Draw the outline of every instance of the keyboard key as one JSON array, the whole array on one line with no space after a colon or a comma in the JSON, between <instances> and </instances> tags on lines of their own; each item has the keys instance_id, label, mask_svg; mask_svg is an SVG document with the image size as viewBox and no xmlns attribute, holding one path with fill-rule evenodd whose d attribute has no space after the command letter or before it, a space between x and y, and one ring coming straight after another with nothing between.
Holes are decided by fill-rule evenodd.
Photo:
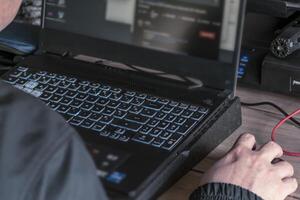
<instances>
[{"instance_id":1,"label":"keyboard key","mask_svg":"<svg viewBox=\"0 0 300 200\"><path fill-rule=\"evenodd\" d=\"M97 102L98 105L102 106L106 106L110 101L110 100L102 98L100 98Z\"/></svg>"},{"instance_id":2,"label":"keyboard key","mask_svg":"<svg viewBox=\"0 0 300 200\"><path fill-rule=\"evenodd\" d=\"M178 116L182 114L184 110L181 108L177 107L173 109L175 110L172 111L172 115L173 114Z\"/></svg>"},{"instance_id":3,"label":"keyboard key","mask_svg":"<svg viewBox=\"0 0 300 200\"><path fill-rule=\"evenodd\" d=\"M67 90L65 89L60 88L54 93L61 96L64 96L67 92Z\"/></svg>"},{"instance_id":4,"label":"keyboard key","mask_svg":"<svg viewBox=\"0 0 300 200\"><path fill-rule=\"evenodd\" d=\"M89 118L90 120L98 122L96 121L99 121L102 116L103 115L101 115L97 113L92 113L90 117Z\"/></svg>"},{"instance_id":5,"label":"keyboard key","mask_svg":"<svg viewBox=\"0 0 300 200\"><path fill-rule=\"evenodd\" d=\"M72 101L71 106L74 107L79 108L83 103L83 102L75 99L75 100Z\"/></svg>"},{"instance_id":6,"label":"keyboard key","mask_svg":"<svg viewBox=\"0 0 300 200\"><path fill-rule=\"evenodd\" d=\"M92 127L95 123L94 121L87 119L85 119L81 124L80 126L84 128L87 128L88 129Z\"/></svg>"},{"instance_id":7,"label":"keyboard key","mask_svg":"<svg viewBox=\"0 0 300 200\"><path fill-rule=\"evenodd\" d=\"M43 92L43 93L40 97L40 99L45 100L49 100L52 96L52 94L47 92Z\"/></svg>"},{"instance_id":8,"label":"keyboard key","mask_svg":"<svg viewBox=\"0 0 300 200\"><path fill-rule=\"evenodd\" d=\"M163 105L163 104L156 102L146 101L143 103L143 107L159 111L160 110L162 109Z\"/></svg>"},{"instance_id":9,"label":"keyboard key","mask_svg":"<svg viewBox=\"0 0 300 200\"><path fill-rule=\"evenodd\" d=\"M56 78L60 80L66 80L67 77L64 75L57 75Z\"/></svg>"},{"instance_id":10,"label":"keyboard key","mask_svg":"<svg viewBox=\"0 0 300 200\"><path fill-rule=\"evenodd\" d=\"M145 117L145 116L133 114L130 113L126 115L124 119L128 120L126 121L131 121L136 122L142 124L146 124L149 120L149 118Z\"/></svg>"},{"instance_id":11,"label":"keyboard key","mask_svg":"<svg viewBox=\"0 0 300 200\"><path fill-rule=\"evenodd\" d=\"M69 90L76 91L79 89L80 85L76 83L71 83L68 88Z\"/></svg>"},{"instance_id":12,"label":"keyboard key","mask_svg":"<svg viewBox=\"0 0 300 200\"><path fill-rule=\"evenodd\" d=\"M46 76L50 78L55 78L57 75L54 73L47 73Z\"/></svg>"},{"instance_id":13,"label":"keyboard key","mask_svg":"<svg viewBox=\"0 0 300 200\"><path fill-rule=\"evenodd\" d=\"M158 124L157 128L162 129L166 129L170 124L168 122L162 121Z\"/></svg>"},{"instance_id":14,"label":"keyboard key","mask_svg":"<svg viewBox=\"0 0 300 200\"><path fill-rule=\"evenodd\" d=\"M108 91L104 91L102 90L99 95L101 97L106 98L110 97L110 96L112 93ZM117 98L117 100L118 100L118 99Z\"/></svg>"},{"instance_id":15,"label":"keyboard key","mask_svg":"<svg viewBox=\"0 0 300 200\"><path fill-rule=\"evenodd\" d=\"M69 107L64 105L60 105L57 109L56 111L60 113L67 113L67 112L70 108Z\"/></svg>"},{"instance_id":16,"label":"keyboard key","mask_svg":"<svg viewBox=\"0 0 300 200\"><path fill-rule=\"evenodd\" d=\"M89 103L83 103L83 105L81 105L81 108L84 110L89 111L93 108L93 104Z\"/></svg>"},{"instance_id":17,"label":"keyboard key","mask_svg":"<svg viewBox=\"0 0 300 200\"><path fill-rule=\"evenodd\" d=\"M29 79L33 81L38 81L41 77L41 76L37 74L33 74Z\"/></svg>"},{"instance_id":18,"label":"keyboard key","mask_svg":"<svg viewBox=\"0 0 300 200\"><path fill-rule=\"evenodd\" d=\"M121 99L119 100L122 102L126 103L130 103L133 99L134 98L126 95L123 95Z\"/></svg>"},{"instance_id":19,"label":"keyboard key","mask_svg":"<svg viewBox=\"0 0 300 200\"><path fill-rule=\"evenodd\" d=\"M99 132L103 130L106 126L105 124L98 122L93 126L92 130L93 129L95 131Z\"/></svg>"},{"instance_id":20,"label":"keyboard key","mask_svg":"<svg viewBox=\"0 0 300 200\"><path fill-rule=\"evenodd\" d=\"M56 79L52 79L47 83L52 86L57 86L60 82L61 81Z\"/></svg>"},{"instance_id":21,"label":"keyboard key","mask_svg":"<svg viewBox=\"0 0 300 200\"><path fill-rule=\"evenodd\" d=\"M95 113L100 114L104 109L104 107L103 106L95 105L92 109L91 111Z\"/></svg>"},{"instance_id":22,"label":"keyboard key","mask_svg":"<svg viewBox=\"0 0 300 200\"><path fill-rule=\"evenodd\" d=\"M26 79L26 80L30 78L31 76L31 74L27 72L23 72L19 77L19 78Z\"/></svg>"},{"instance_id":23,"label":"keyboard key","mask_svg":"<svg viewBox=\"0 0 300 200\"><path fill-rule=\"evenodd\" d=\"M91 83L88 81L80 81L79 84L83 86L87 86Z\"/></svg>"},{"instance_id":24,"label":"keyboard key","mask_svg":"<svg viewBox=\"0 0 300 200\"><path fill-rule=\"evenodd\" d=\"M80 109L71 107L69 111L67 113L74 116L78 115L80 111Z\"/></svg>"},{"instance_id":25,"label":"keyboard key","mask_svg":"<svg viewBox=\"0 0 300 200\"><path fill-rule=\"evenodd\" d=\"M23 79L18 79L16 83L16 84L20 85L24 85L27 81Z\"/></svg>"},{"instance_id":26,"label":"keyboard key","mask_svg":"<svg viewBox=\"0 0 300 200\"><path fill-rule=\"evenodd\" d=\"M154 117L159 120L163 120L167 115L166 113L161 112L157 113L158 114Z\"/></svg>"},{"instance_id":27,"label":"keyboard key","mask_svg":"<svg viewBox=\"0 0 300 200\"><path fill-rule=\"evenodd\" d=\"M101 90L98 88L93 88L87 93L94 96L98 96L100 94Z\"/></svg>"},{"instance_id":28,"label":"keyboard key","mask_svg":"<svg viewBox=\"0 0 300 200\"><path fill-rule=\"evenodd\" d=\"M172 133L165 131L163 131L160 135L159 137L162 139L167 140L172 136Z\"/></svg>"},{"instance_id":29,"label":"keyboard key","mask_svg":"<svg viewBox=\"0 0 300 200\"><path fill-rule=\"evenodd\" d=\"M144 125L140 130L139 132L143 134L147 134L153 129L151 127Z\"/></svg>"},{"instance_id":30,"label":"keyboard key","mask_svg":"<svg viewBox=\"0 0 300 200\"><path fill-rule=\"evenodd\" d=\"M174 122L175 123L179 125L181 125L185 123L187 119L179 116L179 117L176 118Z\"/></svg>"},{"instance_id":31,"label":"keyboard key","mask_svg":"<svg viewBox=\"0 0 300 200\"><path fill-rule=\"evenodd\" d=\"M164 120L171 123L172 122L178 117L174 116L176 115L170 114L169 115L168 114Z\"/></svg>"},{"instance_id":32,"label":"keyboard key","mask_svg":"<svg viewBox=\"0 0 300 200\"><path fill-rule=\"evenodd\" d=\"M69 123L72 125L73 125L77 126L81 124L84 119L85 118L83 118L76 116L72 118Z\"/></svg>"},{"instance_id":33,"label":"keyboard key","mask_svg":"<svg viewBox=\"0 0 300 200\"><path fill-rule=\"evenodd\" d=\"M118 94L122 92L122 89L118 88L112 88L110 91L114 93L117 93Z\"/></svg>"},{"instance_id":34,"label":"keyboard key","mask_svg":"<svg viewBox=\"0 0 300 200\"><path fill-rule=\"evenodd\" d=\"M184 135L186 135L191 129L192 131L192 129L196 123L196 121L191 119L189 119L181 126L180 127L177 131L177 133Z\"/></svg>"},{"instance_id":35,"label":"keyboard key","mask_svg":"<svg viewBox=\"0 0 300 200\"><path fill-rule=\"evenodd\" d=\"M166 99L158 99L157 102L162 104L167 105L170 101Z\"/></svg>"},{"instance_id":36,"label":"keyboard key","mask_svg":"<svg viewBox=\"0 0 300 200\"><path fill-rule=\"evenodd\" d=\"M71 83L74 83L78 80L75 78L67 77L66 80L67 81Z\"/></svg>"},{"instance_id":37,"label":"keyboard key","mask_svg":"<svg viewBox=\"0 0 300 200\"><path fill-rule=\"evenodd\" d=\"M105 124L110 124L112 122L113 118L113 117L105 115L103 115L100 119L99 121Z\"/></svg>"},{"instance_id":38,"label":"keyboard key","mask_svg":"<svg viewBox=\"0 0 300 200\"><path fill-rule=\"evenodd\" d=\"M142 99L146 99L147 95L148 94L137 94L136 97Z\"/></svg>"},{"instance_id":39,"label":"keyboard key","mask_svg":"<svg viewBox=\"0 0 300 200\"><path fill-rule=\"evenodd\" d=\"M162 130L158 129L152 129L149 134L154 137L158 137L162 132Z\"/></svg>"},{"instance_id":40,"label":"keyboard key","mask_svg":"<svg viewBox=\"0 0 300 200\"><path fill-rule=\"evenodd\" d=\"M68 123L73 117L74 116L67 114L69 113L63 113L62 115L65 119Z\"/></svg>"},{"instance_id":41,"label":"keyboard key","mask_svg":"<svg viewBox=\"0 0 300 200\"><path fill-rule=\"evenodd\" d=\"M120 134L118 134L114 132L110 134L109 137L109 138L117 140L118 138L119 140Z\"/></svg>"},{"instance_id":42,"label":"keyboard key","mask_svg":"<svg viewBox=\"0 0 300 200\"><path fill-rule=\"evenodd\" d=\"M115 114L114 112L114 117L119 118L121 119L125 117L126 113L126 112L120 110L116 110Z\"/></svg>"},{"instance_id":43,"label":"keyboard key","mask_svg":"<svg viewBox=\"0 0 300 200\"><path fill-rule=\"evenodd\" d=\"M189 110L194 112L198 111L199 107L191 105L188 109Z\"/></svg>"},{"instance_id":44,"label":"keyboard key","mask_svg":"<svg viewBox=\"0 0 300 200\"><path fill-rule=\"evenodd\" d=\"M71 84L71 83L66 81L62 81L57 85L61 88L68 88Z\"/></svg>"},{"instance_id":45,"label":"keyboard key","mask_svg":"<svg viewBox=\"0 0 300 200\"><path fill-rule=\"evenodd\" d=\"M172 135L170 139L165 142L162 146L162 148L167 149L165 150L170 150L172 149L181 141L182 137L182 136L178 134L173 134L175 135Z\"/></svg>"},{"instance_id":46,"label":"keyboard key","mask_svg":"<svg viewBox=\"0 0 300 200\"><path fill-rule=\"evenodd\" d=\"M102 85L99 87L103 90L106 90L107 91L111 89L111 87L106 85Z\"/></svg>"},{"instance_id":47,"label":"keyboard key","mask_svg":"<svg viewBox=\"0 0 300 200\"><path fill-rule=\"evenodd\" d=\"M51 109L56 110L59 106L59 104L57 103L50 102L48 105Z\"/></svg>"},{"instance_id":48,"label":"keyboard key","mask_svg":"<svg viewBox=\"0 0 300 200\"><path fill-rule=\"evenodd\" d=\"M131 105L123 103L121 103L118 108L119 109L126 112L130 110L129 109L131 108Z\"/></svg>"},{"instance_id":49,"label":"keyboard key","mask_svg":"<svg viewBox=\"0 0 300 200\"><path fill-rule=\"evenodd\" d=\"M38 81L39 83L46 84L52 79L48 77L41 77ZM26 79L28 78L23 78Z\"/></svg>"},{"instance_id":50,"label":"keyboard key","mask_svg":"<svg viewBox=\"0 0 300 200\"><path fill-rule=\"evenodd\" d=\"M156 111L149 109L142 109L144 110L140 113L143 115L149 117L154 117L154 116L156 113Z\"/></svg>"},{"instance_id":51,"label":"keyboard key","mask_svg":"<svg viewBox=\"0 0 300 200\"><path fill-rule=\"evenodd\" d=\"M190 106L188 104L180 103L178 106L178 107L184 109L186 109Z\"/></svg>"},{"instance_id":52,"label":"keyboard key","mask_svg":"<svg viewBox=\"0 0 300 200\"><path fill-rule=\"evenodd\" d=\"M55 93L55 90L56 92L58 88L54 86L49 86L44 90L47 92L51 93Z\"/></svg>"},{"instance_id":53,"label":"keyboard key","mask_svg":"<svg viewBox=\"0 0 300 200\"><path fill-rule=\"evenodd\" d=\"M203 118L205 115L204 113L200 112L196 112L190 117L195 120L199 120Z\"/></svg>"},{"instance_id":54,"label":"keyboard key","mask_svg":"<svg viewBox=\"0 0 300 200\"><path fill-rule=\"evenodd\" d=\"M30 89L34 89L40 84L38 82L34 81L29 81L23 86ZM48 92L52 93L49 91L48 91Z\"/></svg>"},{"instance_id":55,"label":"keyboard key","mask_svg":"<svg viewBox=\"0 0 300 200\"><path fill-rule=\"evenodd\" d=\"M106 108L102 111L103 116L104 115L112 116L115 112L115 109L109 108L108 107Z\"/></svg>"},{"instance_id":56,"label":"keyboard key","mask_svg":"<svg viewBox=\"0 0 300 200\"><path fill-rule=\"evenodd\" d=\"M136 106L141 106L144 102L145 100L137 98L135 98L131 101L131 105L132 104Z\"/></svg>"},{"instance_id":57,"label":"keyboard key","mask_svg":"<svg viewBox=\"0 0 300 200\"><path fill-rule=\"evenodd\" d=\"M209 110L210 109L208 109L204 107L199 107L198 111L204 114L207 114Z\"/></svg>"},{"instance_id":58,"label":"keyboard key","mask_svg":"<svg viewBox=\"0 0 300 200\"><path fill-rule=\"evenodd\" d=\"M176 124L172 124L168 126L167 131L169 131L173 133L174 133L178 130L180 126Z\"/></svg>"},{"instance_id":59,"label":"keyboard key","mask_svg":"<svg viewBox=\"0 0 300 200\"><path fill-rule=\"evenodd\" d=\"M86 100L86 102L94 104L95 103L99 100L99 97L93 96L91 95L90 94Z\"/></svg>"},{"instance_id":60,"label":"keyboard key","mask_svg":"<svg viewBox=\"0 0 300 200\"><path fill-rule=\"evenodd\" d=\"M70 91L66 91L68 92L64 95L67 97L71 98L75 98L77 95L78 94L74 91L68 90Z\"/></svg>"},{"instance_id":61,"label":"keyboard key","mask_svg":"<svg viewBox=\"0 0 300 200\"><path fill-rule=\"evenodd\" d=\"M134 97L136 94L136 92L128 91L127 92L126 90L125 95L132 97Z\"/></svg>"},{"instance_id":62,"label":"keyboard key","mask_svg":"<svg viewBox=\"0 0 300 200\"><path fill-rule=\"evenodd\" d=\"M86 94L78 93L76 97L76 99L80 100L81 101L85 101L87 99L88 95Z\"/></svg>"},{"instance_id":63,"label":"keyboard key","mask_svg":"<svg viewBox=\"0 0 300 200\"><path fill-rule=\"evenodd\" d=\"M193 112L189 110L185 110L182 114L181 116L186 118L190 118L193 114Z\"/></svg>"},{"instance_id":64,"label":"keyboard key","mask_svg":"<svg viewBox=\"0 0 300 200\"><path fill-rule=\"evenodd\" d=\"M143 108L138 106L132 106L129 111L131 113L135 114L139 114L141 112Z\"/></svg>"},{"instance_id":65,"label":"keyboard key","mask_svg":"<svg viewBox=\"0 0 300 200\"><path fill-rule=\"evenodd\" d=\"M79 117L87 119L85 118L88 118L91 114L91 113L87 111L81 110L78 115Z\"/></svg>"},{"instance_id":66,"label":"keyboard key","mask_svg":"<svg viewBox=\"0 0 300 200\"><path fill-rule=\"evenodd\" d=\"M146 98L148 101L155 102L159 99L158 98L153 96L147 96Z\"/></svg>"},{"instance_id":67,"label":"keyboard key","mask_svg":"<svg viewBox=\"0 0 300 200\"><path fill-rule=\"evenodd\" d=\"M136 134L132 139L132 140L140 143L149 144L153 141L154 141L154 137L148 135L142 134Z\"/></svg>"},{"instance_id":68,"label":"keyboard key","mask_svg":"<svg viewBox=\"0 0 300 200\"><path fill-rule=\"evenodd\" d=\"M100 84L98 83L90 83L90 85L89 86L93 88L99 88L100 86Z\"/></svg>"},{"instance_id":69,"label":"keyboard key","mask_svg":"<svg viewBox=\"0 0 300 200\"><path fill-rule=\"evenodd\" d=\"M61 101L62 99L62 97L57 95L53 95L50 99L50 101L57 103Z\"/></svg>"},{"instance_id":70,"label":"keyboard key","mask_svg":"<svg viewBox=\"0 0 300 200\"><path fill-rule=\"evenodd\" d=\"M166 140L164 140L160 138L155 138L155 139L152 143L153 146L157 147L161 147L165 141Z\"/></svg>"},{"instance_id":71,"label":"keyboard key","mask_svg":"<svg viewBox=\"0 0 300 200\"><path fill-rule=\"evenodd\" d=\"M34 90L31 92L31 96L32 95L37 98L41 96L43 92L38 90Z\"/></svg>"},{"instance_id":72,"label":"keyboard key","mask_svg":"<svg viewBox=\"0 0 300 200\"><path fill-rule=\"evenodd\" d=\"M173 107L169 105L167 105L162 108L162 112L167 113L167 114L171 113L171 112L173 109Z\"/></svg>"},{"instance_id":73,"label":"keyboard key","mask_svg":"<svg viewBox=\"0 0 300 200\"><path fill-rule=\"evenodd\" d=\"M109 98L110 99L115 101L119 101L122 97L124 95L114 93L110 95ZM110 91L109 93L111 93Z\"/></svg>"},{"instance_id":74,"label":"keyboard key","mask_svg":"<svg viewBox=\"0 0 300 200\"><path fill-rule=\"evenodd\" d=\"M115 133L122 135L123 134L127 131L126 130L121 128L116 128Z\"/></svg>"},{"instance_id":75,"label":"keyboard key","mask_svg":"<svg viewBox=\"0 0 300 200\"><path fill-rule=\"evenodd\" d=\"M148 124L149 126L154 127L155 127L159 124L159 120L155 119L151 119Z\"/></svg>"},{"instance_id":76,"label":"keyboard key","mask_svg":"<svg viewBox=\"0 0 300 200\"><path fill-rule=\"evenodd\" d=\"M142 127L142 125L134 122L125 121L125 120L114 119L112 122L112 125L117 126L115 127L123 128L128 130L137 131Z\"/></svg>"},{"instance_id":77,"label":"keyboard key","mask_svg":"<svg viewBox=\"0 0 300 200\"><path fill-rule=\"evenodd\" d=\"M106 105L109 107L115 109L120 105L120 102L114 101L113 100L111 101Z\"/></svg>"},{"instance_id":78,"label":"keyboard key","mask_svg":"<svg viewBox=\"0 0 300 200\"><path fill-rule=\"evenodd\" d=\"M81 93L87 94L91 89L90 87L86 86L80 86L77 91Z\"/></svg>"},{"instance_id":79,"label":"keyboard key","mask_svg":"<svg viewBox=\"0 0 300 200\"><path fill-rule=\"evenodd\" d=\"M66 105L67 105L67 106L71 104L72 100L71 98L64 97L60 102L61 104Z\"/></svg>"}]
</instances>

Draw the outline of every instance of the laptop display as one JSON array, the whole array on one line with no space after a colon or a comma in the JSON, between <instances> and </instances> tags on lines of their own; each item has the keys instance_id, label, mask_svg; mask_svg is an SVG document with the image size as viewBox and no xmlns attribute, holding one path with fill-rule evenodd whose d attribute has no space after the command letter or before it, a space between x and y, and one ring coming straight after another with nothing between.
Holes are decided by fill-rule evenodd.
<instances>
[{"instance_id":1,"label":"laptop display","mask_svg":"<svg viewBox=\"0 0 300 200\"><path fill-rule=\"evenodd\" d=\"M238 9L240 2L239 0L169 0L88 0L83 2L80 0L46 0L45 27L76 33L87 36L109 40L171 53L176 54L207 58L229 63L232 62L235 45L236 32L238 23Z\"/></svg>"}]
</instances>

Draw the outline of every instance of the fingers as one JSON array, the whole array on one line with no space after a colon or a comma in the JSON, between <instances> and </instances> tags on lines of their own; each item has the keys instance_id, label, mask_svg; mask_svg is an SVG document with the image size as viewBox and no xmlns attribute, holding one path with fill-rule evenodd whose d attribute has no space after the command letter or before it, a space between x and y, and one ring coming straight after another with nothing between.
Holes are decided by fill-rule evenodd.
<instances>
[{"instance_id":1,"label":"fingers","mask_svg":"<svg viewBox=\"0 0 300 200\"><path fill-rule=\"evenodd\" d=\"M250 134L245 134L241 135L237 141L234 146L234 148L239 147L244 147L250 150L251 150L255 147L256 143L256 140L254 136Z\"/></svg>"},{"instance_id":2,"label":"fingers","mask_svg":"<svg viewBox=\"0 0 300 200\"><path fill-rule=\"evenodd\" d=\"M270 162L272 162L274 159L279 158L283 156L283 149L277 143L273 142L269 142L263 146L262 147L258 152L262 157L266 159Z\"/></svg>"},{"instance_id":3,"label":"fingers","mask_svg":"<svg viewBox=\"0 0 300 200\"><path fill-rule=\"evenodd\" d=\"M286 193L286 197L287 196L293 193L297 190L298 186L298 182L296 178L287 178L283 180L283 189L282 187L283 191Z\"/></svg>"},{"instance_id":4,"label":"fingers","mask_svg":"<svg viewBox=\"0 0 300 200\"><path fill-rule=\"evenodd\" d=\"M279 162L273 165L274 167L274 169L279 176L283 179L291 177L294 175L294 167L289 163L285 161L280 161L282 162Z\"/></svg>"}]
</instances>

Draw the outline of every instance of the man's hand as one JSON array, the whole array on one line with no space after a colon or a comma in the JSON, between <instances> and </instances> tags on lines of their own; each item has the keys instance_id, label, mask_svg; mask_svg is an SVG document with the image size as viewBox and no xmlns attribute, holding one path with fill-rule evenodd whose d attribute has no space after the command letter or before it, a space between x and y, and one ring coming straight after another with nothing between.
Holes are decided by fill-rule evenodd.
<instances>
[{"instance_id":1,"label":"man's hand","mask_svg":"<svg viewBox=\"0 0 300 200\"><path fill-rule=\"evenodd\" d=\"M9 23L11 23L15 16L18 10L21 3L21 0L0 0L0 31L4 29Z\"/></svg>"},{"instance_id":2,"label":"man's hand","mask_svg":"<svg viewBox=\"0 0 300 200\"><path fill-rule=\"evenodd\" d=\"M273 142L268 143L258 150L256 152L255 147L256 141L254 136L249 134L243 134L238 140L231 151L222 159L215 164L204 176L201 182L201 186L208 183L227 183L237 185L249 190L266 200L282 200L297 190L298 185L297 180L293 178L294 172L293 166L289 163L285 161L280 161L274 164L274 160L283 156L283 150L279 145Z\"/></svg>"}]
</instances>

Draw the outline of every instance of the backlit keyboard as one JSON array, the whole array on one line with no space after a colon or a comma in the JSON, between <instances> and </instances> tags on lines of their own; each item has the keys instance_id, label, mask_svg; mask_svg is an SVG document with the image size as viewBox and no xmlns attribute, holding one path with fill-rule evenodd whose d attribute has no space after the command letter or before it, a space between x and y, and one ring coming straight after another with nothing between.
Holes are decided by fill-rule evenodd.
<instances>
[{"instance_id":1,"label":"backlit keyboard","mask_svg":"<svg viewBox=\"0 0 300 200\"><path fill-rule=\"evenodd\" d=\"M136 142L167 150L171 150L185 138L191 131L207 114L210 111L205 107L190 105L150 95L122 89L100 83L96 83L67 76L43 71L34 71L25 67L18 67L11 71L2 78L4 82L8 83L19 89L40 99L46 103L49 107L64 116L68 123L74 126L92 130L93 134L124 142Z\"/></svg>"}]
</instances>

